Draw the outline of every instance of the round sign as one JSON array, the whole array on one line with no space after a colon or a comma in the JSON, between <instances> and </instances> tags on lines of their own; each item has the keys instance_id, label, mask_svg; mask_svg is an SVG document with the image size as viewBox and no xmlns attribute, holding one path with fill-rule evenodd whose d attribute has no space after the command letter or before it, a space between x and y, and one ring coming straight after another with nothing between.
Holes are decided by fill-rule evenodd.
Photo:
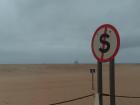
<instances>
[{"instance_id":1,"label":"round sign","mask_svg":"<svg viewBox=\"0 0 140 105\"><path fill-rule=\"evenodd\" d=\"M98 61L101 62L107 62L113 60L116 55L119 49L120 45L120 39L119 34L115 27L109 24L105 24L103 25L102 25L97 29L93 35L91 46L93 54Z\"/></svg>"}]
</instances>

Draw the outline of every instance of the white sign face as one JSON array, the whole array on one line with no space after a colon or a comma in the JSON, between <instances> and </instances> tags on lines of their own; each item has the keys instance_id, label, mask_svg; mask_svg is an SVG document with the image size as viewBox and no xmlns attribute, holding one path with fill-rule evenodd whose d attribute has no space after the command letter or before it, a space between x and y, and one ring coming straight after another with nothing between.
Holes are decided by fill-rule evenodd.
<instances>
[{"instance_id":1,"label":"white sign face","mask_svg":"<svg viewBox=\"0 0 140 105\"><path fill-rule=\"evenodd\" d=\"M103 62L107 62L113 60L116 55L119 49L120 45L120 39L119 35L117 31L114 26L107 24L103 24L105 25L100 26L96 31L93 36L92 43L91 42L92 50L93 54L98 61Z\"/></svg>"}]
</instances>

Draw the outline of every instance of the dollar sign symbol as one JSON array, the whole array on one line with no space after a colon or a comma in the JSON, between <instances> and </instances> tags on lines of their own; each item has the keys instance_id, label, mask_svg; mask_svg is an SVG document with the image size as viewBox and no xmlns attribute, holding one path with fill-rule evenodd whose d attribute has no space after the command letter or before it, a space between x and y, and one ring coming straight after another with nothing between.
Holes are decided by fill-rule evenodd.
<instances>
[{"instance_id":1,"label":"dollar sign symbol","mask_svg":"<svg viewBox=\"0 0 140 105\"><path fill-rule=\"evenodd\" d=\"M110 48L110 43L104 39L109 38L109 35L105 33L103 34L102 34L100 38L100 42L103 44L102 47L99 48L99 50L103 53L109 52L108 51ZM103 46L104 46L104 47L103 48Z\"/></svg>"}]
</instances>

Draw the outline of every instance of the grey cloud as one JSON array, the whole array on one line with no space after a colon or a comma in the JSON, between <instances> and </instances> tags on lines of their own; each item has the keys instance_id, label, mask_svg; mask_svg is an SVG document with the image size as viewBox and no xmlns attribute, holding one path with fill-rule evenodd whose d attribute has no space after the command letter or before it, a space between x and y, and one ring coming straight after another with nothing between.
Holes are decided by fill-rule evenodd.
<instances>
[{"instance_id":1,"label":"grey cloud","mask_svg":"<svg viewBox=\"0 0 140 105\"><path fill-rule=\"evenodd\" d=\"M98 26L104 23L108 23L112 24L117 27L120 33L121 41L121 49L125 50L136 47L139 48L140 44L139 43L140 40L139 35L140 24L139 20L140 16L139 11L140 7L138 5L140 1L130 0L120 0L114 1L110 0L106 1L96 0L11 0L0 0L0 23L1 21L0 28L0 48L2 53L0 55L2 59L0 63L6 62L13 63L11 62L18 63L40 63L44 62L49 63L64 63L69 62L70 64L73 60L77 59L81 62L91 62L89 63L95 62L91 53L90 44L93 32L95 31ZM8 60L13 58L18 58L10 61Z\"/></svg>"},{"instance_id":2,"label":"grey cloud","mask_svg":"<svg viewBox=\"0 0 140 105\"><path fill-rule=\"evenodd\" d=\"M139 54L140 50L140 47L136 47L132 48L129 48L120 50L120 51L117 56L116 59L117 62L122 63L139 63L140 62L140 58Z\"/></svg>"}]
</instances>

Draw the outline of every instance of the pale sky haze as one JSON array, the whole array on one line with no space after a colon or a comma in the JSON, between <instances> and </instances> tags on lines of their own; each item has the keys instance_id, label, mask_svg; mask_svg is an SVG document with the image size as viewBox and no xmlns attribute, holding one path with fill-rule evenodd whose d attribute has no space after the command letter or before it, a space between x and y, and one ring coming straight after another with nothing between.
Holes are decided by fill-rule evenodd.
<instances>
[{"instance_id":1,"label":"pale sky haze","mask_svg":"<svg viewBox=\"0 0 140 105\"><path fill-rule=\"evenodd\" d=\"M96 59L93 57L90 46L92 37L92 35L99 25L106 23L114 25L118 30L120 34L121 42L121 47L117 56L116 57L116 62L121 63L140 63L140 11L139 0L0 0L0 64L30 64L67 63L72 63L77 60L81 63L96 63Z\"/></svg>"}]
</instances>

